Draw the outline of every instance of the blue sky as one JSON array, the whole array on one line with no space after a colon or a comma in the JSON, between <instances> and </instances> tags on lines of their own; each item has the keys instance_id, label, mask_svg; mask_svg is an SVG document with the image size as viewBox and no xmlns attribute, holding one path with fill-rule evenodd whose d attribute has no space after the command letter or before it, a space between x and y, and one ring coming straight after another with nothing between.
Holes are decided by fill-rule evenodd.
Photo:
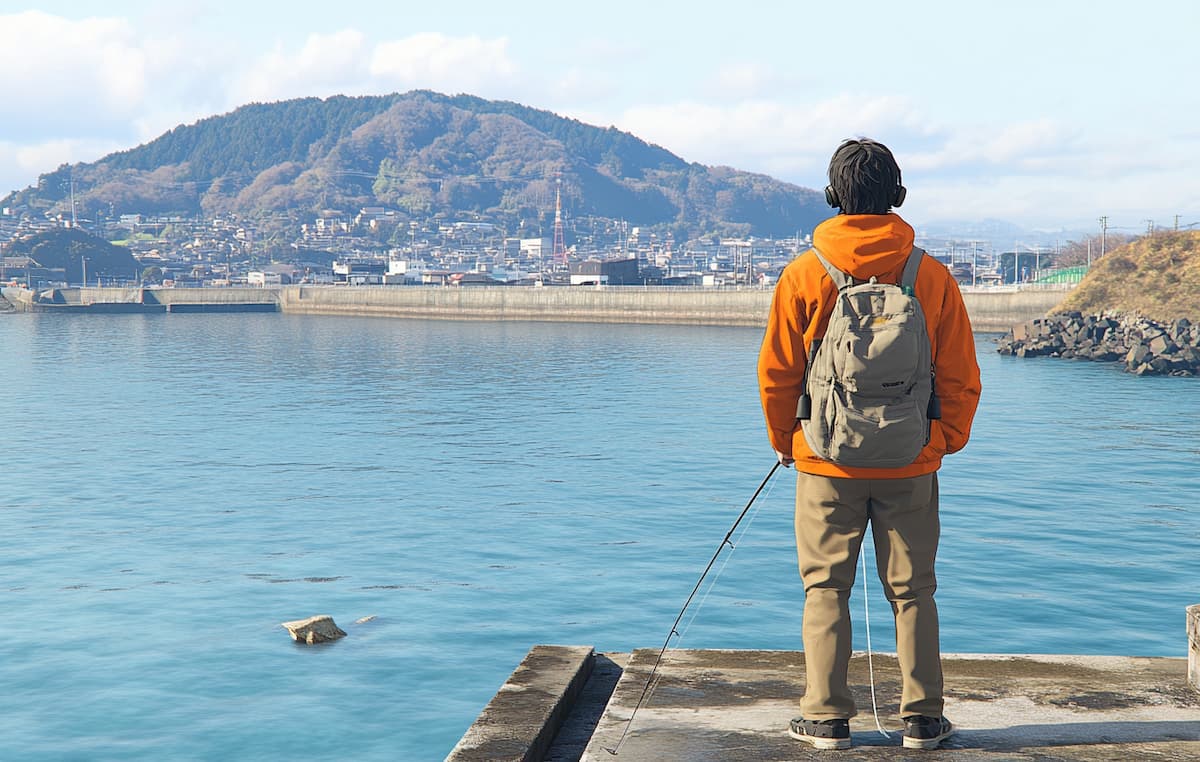
<instances>
[{"instance_id":1,"label":"blue sky","mask_svg":"<svg viewBox=\"0 0 1200 762\"><path fill-rule=\"evenodd\" d=\"M427 89L517 101L602 126L615 125L692 161L761 172L811 188L823 188L828 157L842 138L867 135L889 144L899 159L910 194L901 213L916 223L994 218L1049 230L1097 230L1101 214L1118 230L1200 223L1200 4L1188 0L1003 2L728 2L474 2L255 2L107 0L103 3L41 2L34 5L0 1L0 193L26 186L65 161L86 161L151 140L168 129L254 101Z\"/></svg>"}]
</instances>

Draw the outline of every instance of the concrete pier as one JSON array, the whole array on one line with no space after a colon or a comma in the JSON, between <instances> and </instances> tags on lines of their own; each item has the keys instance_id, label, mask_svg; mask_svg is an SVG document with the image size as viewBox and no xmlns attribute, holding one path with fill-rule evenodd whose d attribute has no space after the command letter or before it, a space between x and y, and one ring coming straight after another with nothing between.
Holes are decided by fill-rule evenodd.
<instances>
[{"instance_id":1,"label":"concrete pier","mask_svg":"<svg viewBox=\"0 0 1200 762\"><path fill-rule=\"evenodd\" d=\"M1189 647L1188 654L1188 682L1195 690L1200 691L1200 604L1187 608L1187 634Z\"/></svg>"},{"instance_id":2,"label":"concrete pier","mask_svg":"<svg viewBox=\"0 0 1200 762\"><path fill-rule=\"evenodd\" d=\"M818 752L786 735L804 690L804 654L790 651L670 650L660 666L649 696L629 723L658 653L657 649L623 654L597 654L589 647L537 647L527 656L545 666L548 648L555 651L562 665L560 677L540 669L537 692L528 691L524 663L447 758L448 762L515 760L660 762L666 760L721 760L725 762L764 762L835 757L846 760L919 760L929 756L950 760L1200 760L1200 693L1187 683L1187 659L1093 656L1003 655L945 655L946 713L959 729L938 751L912 751L901 748L898 706L900 677L894 654L856 654L851 663L851 683L860 714L851 721L853 749L842 752ZM524 710L549 717L538 705L557 705L561 718L553 721L554 741L534 749L526 723L510 720ZM568 685L589 669L591 674L567 712L562 712ZM877 730L871 700L871 665L881 725L890 737Z\"/></svg>"}]
</instances>

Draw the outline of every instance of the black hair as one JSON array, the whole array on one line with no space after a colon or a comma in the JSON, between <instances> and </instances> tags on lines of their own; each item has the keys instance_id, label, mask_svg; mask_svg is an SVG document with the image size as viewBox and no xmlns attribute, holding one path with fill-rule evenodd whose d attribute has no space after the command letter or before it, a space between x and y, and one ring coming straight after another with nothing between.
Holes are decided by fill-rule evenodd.
<instances>
[{"instance_id":1,"label":"black hair","mask_svg":"<svg viewBox=\"0 0 1200 762\"><path fill-rule=\"evenodd\" d=\"M834 153L828 168L829 186L827 193L830 205L840 208L844 214L885 214L903 201L904 196L900 170L890 150L882 144L866 138L845 140Z\"/></svg>"}]
</instances>

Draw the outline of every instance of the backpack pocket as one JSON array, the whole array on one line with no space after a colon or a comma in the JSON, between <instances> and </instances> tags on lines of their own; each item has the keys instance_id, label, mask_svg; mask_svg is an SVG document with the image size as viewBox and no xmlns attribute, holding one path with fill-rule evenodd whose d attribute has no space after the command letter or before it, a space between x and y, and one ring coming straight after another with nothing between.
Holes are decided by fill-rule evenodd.
<instances>
[{"instance_id":1,"label":"backpack pocket","mask_svg":"<svg viewBox=\"0 0 1200 762\"><path fill-rule=\"evenodd\" d=\"M828 424L828 455L823 456L838 464L854 467L897 468L909 465L914 461L928 442L929 428L924 409L913 399L876 406L853 407L839 394L833 394L827 410L835 416Z\"/></svg>"},{"instance_id":2,"label":"backpack pocket","mask_svg":"<svg viewBox=\"0 0 1200 762\"><path fill-rule=\"evenodd\" d=\"M866 328L860 327L844 334L844 351L833 354L834 372L846 389L859 395L877 398L893 398L911 387L918 371L922 340L926 341L923 323L918 333L910 324L915 322L909 313L901 317Z\"/></svg>"}]
</instances>

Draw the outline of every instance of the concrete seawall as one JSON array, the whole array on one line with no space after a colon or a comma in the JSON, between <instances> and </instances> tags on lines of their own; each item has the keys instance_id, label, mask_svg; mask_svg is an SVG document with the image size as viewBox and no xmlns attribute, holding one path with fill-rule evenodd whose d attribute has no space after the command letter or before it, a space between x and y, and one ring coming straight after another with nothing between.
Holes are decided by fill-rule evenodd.
<instances>
[{"instance_id":1,"label":"concrete seawall","mask_svg":"<svg viewBox=\"0 0 1200 762\"><path fill-rule=\"evenodd\" d=\"M966 290L963 294L964 303L970 316L973 329L980 332L1008 331L1013 325L1046 315L1066 298L1068 291L1062 290Z\"/></svg>"},{"instance_id":2,"label":"concrete seawall","mask_svg":"<svg viewBox=\"0 0 1200 762\"><path fill-rule=\"evenodd\" d=\"M346 315L428 319L667 324L764 327L773 292L755 289L737 290L623 287L497 287L305 286L274 288L65 288L39 294L23 289L5 288L4 295L18 311L46 311L78 309L101 312L106 305L142 306L142 311L257 311L262 308L297 314ZM1044 315L1065 297L1064 290L968 290L962 294L974 329L980 332L1003 332L1018 324Z\"/></svg>"},{"instance_id":3,"label":"concrete seawall","mask_svg":"<svg viewBox=\"0 0 1200 762\"><path fill-rule=\"evenodd\" d=\"M608 287L599 289L592 287L470 287L466 288L440 287L315 287L299 286L280 289L280 305L283 312L314 314L348 314L465 320L497 320L614 323L639 323L750 326L763 325L772 292L674 289L668 288Z\"/></svg>"},{"instance_id":4,"label":"concrete seawall","mask_svg":"<svg viewBox=\"0 0 1200 762\"><path fill-rule=\"evenodd\" d=\"M0 296L17 311L30 312L125 313L205 312L247 312L278 311L279 296L276 290L244 287L224 288L186 288L148 289L137 287L87 287L54 288L34 291L18 287L6 287L0 290Z\"/></svg>"},{"instance_id":5,"label":"concrete seawall","mask_svg":"<svg viewBox=\"0 0 1200 762\"><path fill-rule=\"evenodd\" d=\"M279 306L285 313L477 320L519 320L573 322L680 324L764 327L773 292L760 290L701 290L669 288L611 287L599 288L473 287L465 288L290 286L279 289ZM1012 325L1044 315L1064 298L1064 291L973 292L963 294L975 331L1007 331Z\"/></svg>"}]
</instances>

